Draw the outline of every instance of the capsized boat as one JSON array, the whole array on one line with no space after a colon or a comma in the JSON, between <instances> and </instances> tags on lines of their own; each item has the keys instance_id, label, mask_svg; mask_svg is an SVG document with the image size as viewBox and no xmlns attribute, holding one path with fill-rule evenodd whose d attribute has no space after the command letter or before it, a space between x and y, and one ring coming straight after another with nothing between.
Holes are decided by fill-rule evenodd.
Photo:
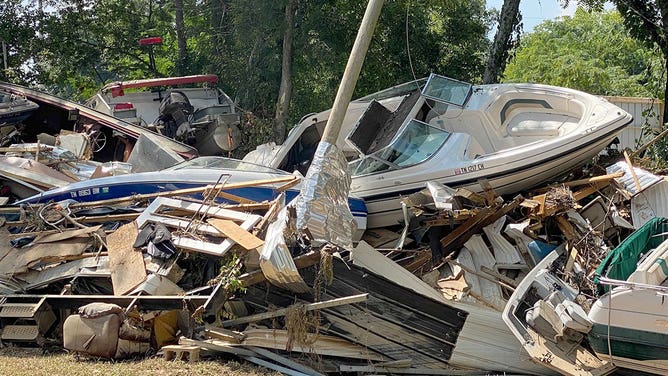
<instances>
[{"instance_id":1,"label":"capsized boat","mask_svg":"<svg viewBox=\"0 0 668 376\"><path fill-rule=\"evenodd\" d=\"M112 82L106 85L85 102L87 106L107 114L124 120L139 126L154 130L166 136L194 146L201 155L220 155L237 147L240 141L239 114L236 110L236 106L230 97L214 85L219 81L217 75L194 75L186 76ZM194 86L200 84L204 86Z\"/></svg>"},{"instance_id":2,"label":"capsized boat","mask_svg":"<svg viewBox=\"0 0 668 376\"><path fill-rule=\"evenodd\" d=\"M369 228L394 225L402 218L400 198L424 188L427 181L437 181L454 188L462 187L480 192L478 181L485 178L498 194L513 194L535 186L583 164L609 145L632 119L630 114L601 98L576 90L537 84L497 84L476 86L449 78L432 74L429 79L411 82L351 102L344 121L342 135L336 142L349 159L352 178L351 193L366 200L369 213ZM329 115L330 110L305 116L291 132L282 146L262 145L246 156L244 160L288 171L307 169Z\"/></svg>"},{"instance_id":3,"label":"capsized boat","mask_svg":"<svg viewBox=\"0 0 668 376\"><path fill-rule=\"evenodd\" d=\"M29 100L23 96L17 95L13 93L0 90L0 126L16 124L21 122L29 117L32 113L34 111L39 108L38 104Z\"/></svg>"},{"instance_id":4,"label":"capsized boat","mask_svg":"<svg viewBox=\"0 0 668 376\"><path fill-rule=\"evenodd\" d=\"M88 202L121 198L135 195L194 188L219 183L231 184L289 177L294 176L287 172L229 158L209 156L210 157L199 157L160 171L128 174L97 178L74 183L58 188L48 190L15 203L16 205L27 204L46 203L54 201L73 200L80 202ZM278 188L281 183L248 186L222 190L229 194L258 202L275 199L279 194ZM350 197L348 202L360 235L366 228L367 209L362 199ZM290 201L299 195L300 185L286 190L286 201Z\"/></svg>"}]
</instances>

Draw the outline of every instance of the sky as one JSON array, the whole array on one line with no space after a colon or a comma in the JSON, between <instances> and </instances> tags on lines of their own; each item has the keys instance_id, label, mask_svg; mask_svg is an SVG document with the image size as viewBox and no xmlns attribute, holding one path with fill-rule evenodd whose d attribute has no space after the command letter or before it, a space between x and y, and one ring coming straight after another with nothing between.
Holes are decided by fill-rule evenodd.
<instances>
[{"instance_id":1,"label":"sky","mask_svg":"<svg viewBox=\"0 0 668 376\"><path fill-rule=\"evenodd\" d=\"M569 6L565 9L561 7L559 0L524 0L520 2L520 12L522 16L524 26L523 27L524 32L531 32L535 26L546 20L554 19L563 16L572 16L577 6L577 1L573 0L569 1ZM495 8L500 10L503 4L503 0L486 0L487 8ZM606 9L613 7L608 2Z\"/></svg>"}]
</instances>

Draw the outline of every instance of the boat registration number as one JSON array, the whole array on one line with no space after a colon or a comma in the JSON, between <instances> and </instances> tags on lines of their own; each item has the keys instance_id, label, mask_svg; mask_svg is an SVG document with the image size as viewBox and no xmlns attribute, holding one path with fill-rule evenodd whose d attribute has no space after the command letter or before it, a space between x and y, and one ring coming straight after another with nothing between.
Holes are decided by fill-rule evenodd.
<instances>
[{"instance_id":1,"label":"boat registration number","mask_svg":"<svg viewBox=\"0 0 668 376\"><path fill-rule=\"evenodd\" d=\"M70 192L71 198L83 197L103 193L108 193L109 191L109 187L101 187L103 188L95 187L97 188L86 189Z\"/></svg>"},{"instance_id":2,"label":"boat registration number","mask_svg":"<svg viewBox=\"0 0 668 376\"><path fill-rule=\"evenodd\" d=\"M459 175L479 171L484 169L484 165L482 164L476 164L470 166L459 168L454 170L455 175Z\"/></svg>"}]
</instances>

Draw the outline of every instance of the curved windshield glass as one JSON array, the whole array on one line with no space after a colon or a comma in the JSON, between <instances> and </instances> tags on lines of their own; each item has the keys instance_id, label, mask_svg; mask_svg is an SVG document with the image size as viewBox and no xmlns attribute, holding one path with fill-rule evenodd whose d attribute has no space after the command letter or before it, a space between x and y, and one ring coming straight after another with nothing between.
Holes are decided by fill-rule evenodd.
<instances>
[{"instance_id":1,"label":"curved windshield glass","mask_svg":"<svg viewBox=\"0 0 668 376\"><path fill-rule=\"evenodd\" d=\"M164 170L196 169L198 168L203 169L226 169L248 171L263 172L279 174L286 174L286 172L244 161L222 157L211 156L207 157L200 157L177 164Z\"/></svg>"},{"instance_id":2,"label":"curved windshield glass","mask_svg":"<svg viewBox=\"0 0 668 376\"><path fill-rule=\"evenodd\" d=\"M472 90L472 86L471 84L435 74L431 74L427 83L422 92L425 97L463 107L470 95Z\"/></svg>"},{"instance_id":3,"label":"curved windshield glass","mask_svg":"<svg viewBox=\"0 0 668 376\"><path fill-rule=\"evenodd\" d=\"M428 78L422 78L420 79L401 84L379 91L357 99L356 101L367 101L376 100L378 101L389 98L406 95L416 90L419 90L423 88Z\"/></svg>"},{"instance_id":4,"label":"curved windshield glass","mask_svg":"<svg viewBox=\"0 0 668 376\"><path fill-rule=\"evenodd\" d=\"M355 160L349 163L351 174L354 176L406 167L420 163L431 157L443 144L449 135L446 131L431 126L423 122L413 119L402 127L401 131L388 146L360 159Z\"/></svg>"}]
</instances>

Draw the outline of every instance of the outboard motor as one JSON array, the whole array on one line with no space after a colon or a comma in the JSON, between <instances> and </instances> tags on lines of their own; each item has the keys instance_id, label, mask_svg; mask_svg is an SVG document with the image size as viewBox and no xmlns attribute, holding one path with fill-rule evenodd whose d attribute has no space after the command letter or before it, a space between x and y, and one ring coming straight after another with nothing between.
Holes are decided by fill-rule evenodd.
<instances>
[{"instance_id":1,"label":"outboard motor","mask_svg":"<svg viewBox=\"0 0 668 376\"><path fill-rule=\"evenodd\" d=\"M188 119L194 112L194 108L190 103L187 97L184 93L177 91L171 91L162 101L159 108L159 121L163 126L162 133L167 136L190 144L194 143L195 134Z\"/></svg>"}]
</instances>

